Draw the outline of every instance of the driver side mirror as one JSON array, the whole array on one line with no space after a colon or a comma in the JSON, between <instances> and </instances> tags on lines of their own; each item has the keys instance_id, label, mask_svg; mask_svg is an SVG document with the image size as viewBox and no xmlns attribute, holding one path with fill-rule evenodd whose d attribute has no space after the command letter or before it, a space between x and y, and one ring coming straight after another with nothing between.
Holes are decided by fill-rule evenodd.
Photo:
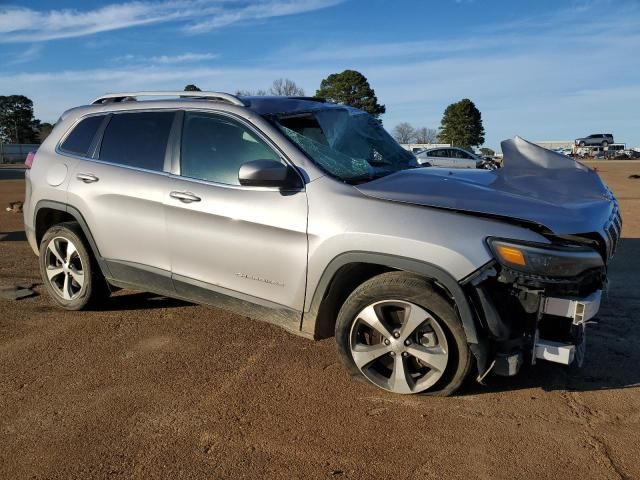
<instances>
[{"instance_id":1,"label":"driver side mirror","mask_svg":"<svg viewBox=\"0 0 640 480\"><path fill-rule=\"evenodd\" d=\"M292 188L297 187L299 183L297 177L291 168L278 161L272 160L254 160L242 164L238 173L239 185L248 186L277 187L285 188L288 187Z\"/></svg>"}]
</instances>

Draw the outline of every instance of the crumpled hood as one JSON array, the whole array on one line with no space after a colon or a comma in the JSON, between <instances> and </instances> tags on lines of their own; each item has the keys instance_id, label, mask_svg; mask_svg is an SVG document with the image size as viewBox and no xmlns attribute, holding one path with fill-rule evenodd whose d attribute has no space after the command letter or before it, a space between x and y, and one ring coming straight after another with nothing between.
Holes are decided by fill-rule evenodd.
<instances>
[{"instance_id":1,"label":"crumpled hood","mask_svg":"<svg viewBox=\"0 0 640 480\"><path fill-rule=\"evenodd\" d=\"M615 201L613 196L596 172L566 156L548 150L526 141L519 137L502 142L503 167L494 171L421 168L402 171L355 187L367 196L386 200L502 217L541 225L556 234L574 234L600 232L611 217Z\"/></svg>"}]
</instances>

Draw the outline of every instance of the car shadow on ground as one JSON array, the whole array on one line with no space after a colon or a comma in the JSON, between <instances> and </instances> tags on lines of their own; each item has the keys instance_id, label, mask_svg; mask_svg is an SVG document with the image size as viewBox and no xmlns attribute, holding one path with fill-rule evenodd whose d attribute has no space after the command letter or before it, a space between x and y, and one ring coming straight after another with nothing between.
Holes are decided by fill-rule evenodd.
<instances>
[{"instance_id":1,"label":"car shadow on ground","mask_svg":"<svg viewBox=\"0 0 640 480\"><path fill-rule=\"evenodd\" d=\"M517 377L505 377L489 376L484 387L471 381L460 394L476 394L532 388L541 388L546 391L560 390L579 391L591 391L640 387L640 239L623 238L620 243L618 250L609 268L609 287L595 322L587 326L587 350L585 362L582 368L568 367L539 360L535 367L523 367Z\"/></svg>"},{"instance_id":2,"label":"car shadow on ground","mask_svg":"<svg viewBox=\"0 0 640 480\"><path fill-rule=\"evenodd\" d=\"M118 293L110 297L107 301L103 302L96 310L105 311L129 311L150 309L171 308L193 306L194 304L181 300L167 297L147 292L128 292L126 293Z\"/></svg>"},{"instance_id":3,"label":"car shadow on ground","mask_svg":"<svg viewBox=\"0 0 640 480\"><path fill-rule=\"evenodd\" d=\"M13 241L17 242L22 241L27 241L26 236L24 230L19 230L21 231L4 232L0 232L0 241Z\"/></svg>"}]
</instances>

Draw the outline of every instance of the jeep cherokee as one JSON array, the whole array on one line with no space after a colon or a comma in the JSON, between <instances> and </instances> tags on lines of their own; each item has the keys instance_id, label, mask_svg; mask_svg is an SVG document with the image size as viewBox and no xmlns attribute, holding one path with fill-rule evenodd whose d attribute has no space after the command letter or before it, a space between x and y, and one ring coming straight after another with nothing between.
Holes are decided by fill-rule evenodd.
<instances>
[{"instance_id":1,"label":"jeep cherokee","mask_svg":"<svg viewBox=\"0 0 640 480\"><path fill-rule=\"evenodd\" d=\"M116 288L130 288L217 306L278 325L296 334L315 339L335 335L339 355L349 373L390 392L451 394L473 370L480 381L488 374L515 375L523 364L541 359L567 364L583 362L586 322L597 314L608 267L622 229L616 200L594 171L569 158L541 148L517 137L503 142L504 166L496 171L418 168L417 159L398 145L375 118L359 110L313 98L289 97L240 97L216 92L136 92L106 95L63 114L51 134L28 162L24 216L28 241L39 258L41 274L50 297L62 308L74 310L97 306Z\"/></svg>"}]
</instances>

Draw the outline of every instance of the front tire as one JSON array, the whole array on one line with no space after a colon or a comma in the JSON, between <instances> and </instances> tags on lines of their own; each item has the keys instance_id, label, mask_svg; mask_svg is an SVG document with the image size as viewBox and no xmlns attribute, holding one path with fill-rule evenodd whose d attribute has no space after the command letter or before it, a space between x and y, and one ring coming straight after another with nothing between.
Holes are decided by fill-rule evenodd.
<instances>
[{"instance_id":1,"label":"front tire","mask_svg":"<svg viewBox=\"0 0 640 480\"><path fill-rule=\"evenodd\" d=\"M347 299L339 312L335 331L338 350L342 361L351 375L355 377L363 377L378 387L391 392L403 394L426 393L445 396L451 394L461 386L471 368L471 355L461 323L451 305L424 277L404 272L389 272L375 277L360 285Z\"/></svg>"},{"instance_id":2,"label":"front tire","mask_svg":"<svg viewBox=\"0 0 640 480\"><path fill-rule=\"evenodd\" d=\"M81 310L97 304L109 295L108 285L102 274L85 241L78 223L68 222L51 227L44 235L40 244L39 256L40 272L47 292L57 305L68 310Z\"/></svg>"}]
</instances>

